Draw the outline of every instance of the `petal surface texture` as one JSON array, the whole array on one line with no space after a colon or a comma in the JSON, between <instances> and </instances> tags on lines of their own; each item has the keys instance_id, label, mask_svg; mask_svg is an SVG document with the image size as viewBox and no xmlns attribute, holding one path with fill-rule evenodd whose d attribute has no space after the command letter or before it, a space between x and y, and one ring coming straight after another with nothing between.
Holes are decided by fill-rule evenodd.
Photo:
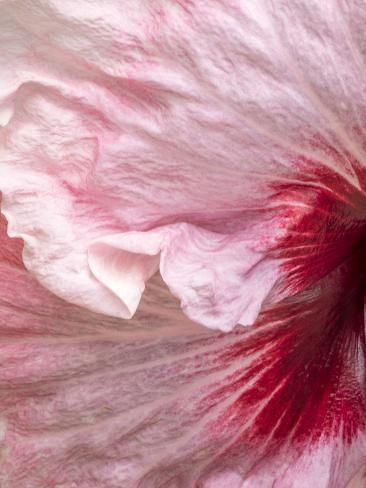
<instances>
[{"instance_id":1,"label":"petal surface texture","mask_svg":"<svg viewBox=\"0 0 366 488\"><path fill-rule=\"evenodd\" d=\"M204 0L174 1L9 0L0 3L0 173L1 209L8 222L0 219L0 487L11 488L342 488L362 482L366 453L365 371L366 207L366 4L359 0L312 0L276 1Z\"/></svg>"},{"instance_id":2,"label":"petal surface texture","mask_svg":"<svg viewBox=\"0 0 366 488\"><path fill-rule=\"evenodd\" d=\"M255 326L248 328L239 327L226 334L201 327L187 319L158 276L151 279L134 319L126 321L97 314L63 301L41 286L21 264L21 241L6 237L2 220L0 239L2 250L0 265L0 485L5 488L100 488L255 488L259 487L304 488L312 485L321 488L343 488L352 479L350 487L359 488L366 453L363 280L353 280L355 270L363 261L363 248L356 251L329 275L307 290L262 313Z\"/></svg>"},{"instance_id":3,"label":"petal surface texture","mask_svg":"<svg viewBox=\"0 0 366 488\"><path fill-rule=\"evenodd\" d=\"M287 268L279 251L300 221L306 220L321 197L341 198L346 188L362 192L364 184L365 137L363 4L356 1L275 2L259 1L252 5L237 1L148 2L135 0L122 7L118 1L95 2L60 0L22 2L1 2L1 64L4 68L0 85L1 136L0 145L0 188L11 235L25 239L24 262L43 285L70 302L116 317L130 318L137 309L146 281L158 270L190 319L214 329L229 331L237 324L252 324L264 306L307 287L308 281L303 275L315 251L302 250L301 262ZM325 256L333 253L320 235L307 236ZM297 252L298 241L294 238L287 244ZM329 271L331 256L322 272Z\"/></svg>"}]
</instances>

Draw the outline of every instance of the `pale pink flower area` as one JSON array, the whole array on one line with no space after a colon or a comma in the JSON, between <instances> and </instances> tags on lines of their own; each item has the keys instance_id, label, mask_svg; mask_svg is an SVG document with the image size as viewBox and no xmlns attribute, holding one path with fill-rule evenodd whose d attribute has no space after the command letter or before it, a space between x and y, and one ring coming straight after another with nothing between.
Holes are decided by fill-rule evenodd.
<instances>
[{"instance_id":1,"label":"pale pink flower area","mask_svg":"<svg viewBox=\"0 0 366 488\"><path fill-rule=\"evenodd\" d=\"M366 483L366 350L364 308L366 282L366 1L358 0L3 0L0 4L0 190L2 195L0 229L0 488L346 488L362 488Z\"/></svg>"}]
</instances>

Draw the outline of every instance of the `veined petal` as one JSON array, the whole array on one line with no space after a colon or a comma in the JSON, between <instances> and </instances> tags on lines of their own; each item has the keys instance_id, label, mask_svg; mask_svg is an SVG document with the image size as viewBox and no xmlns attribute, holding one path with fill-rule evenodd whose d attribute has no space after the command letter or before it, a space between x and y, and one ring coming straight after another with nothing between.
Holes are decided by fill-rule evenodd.
<instances>
[{"instance_id":1,"label":"veined petal","mask_svg":"<svg viewBox=\"0 0 366 488\"><path fill-rule=\"evenodd\" d=\"M355 193L364 196L365 170L364 38L362 22L366 14L359 2L278 1L275 6L264 0L248 5L238 1L195 0L187 5L180 2L134 2L123 6L112 0L102 4L53 0L46 2L31 0L26 12L22 1L5 2L0 6L2 39L1 62L6 71L0 82L1 129L0 142L0 188L4 195L3 209L8 218L11 234L25 239L24 262L41 283L66 300L116 317L130 317L137 308L145 281L158 268L158 256L135 259L133 273L122 253L95 253L96 242L141 231L140 239L160 233L177 234L159 258L159 266L165 280L191 318L215 329L230 330L236 322L252 324L263 306L298 291L307 284L301 279L300 260L305 270L318 249L324 249L321 233L306 250L291 234L300 221L310 222L319 199L331 194L332 201ZM181 228L188 229L185 248L176 253ZM281 260L284 241L293 259L287 259L287 268ZM324 260L323 273L330 271L333 262ZM96 270L96 254L104 263ZM222 250L214 249L218 242L226 243ZM227 262L227 273L217 269Z\"/></svg>"},{"instance_id":2,"label":"veined petal","mask_svg":"<svg viewBox=\"0 0 366 488\"><path fill-rule=\"evenodd\" d=\"M365 343L364 320L365 258L365 153L364 6L357 1L250 3L195 0L189 3L133 2L126 6L112 0L98 4L60 0L26 3L15 0L0 5L1 41L0 58L5 72L0 81L0 188L11 235L24 238L24 262L40 282L68 302L49 293L21 266L19 249L5 242L0 269L0 361L1 429L2 440L0 481L4 486L82 488L149 488L296 487L343 488L365 462ZM237 322L256 324L249 330L237 328L226 334L201 329L184 317L155 274L157 269L190 318L214 329L231 330ZM121 318L134 315L147 279L152 278L135 317L128 322L95 314L95 310Z\"/></svg>"},{"instance_id":3,"label":"veined petal","mask_svg":"<svg viewBox=\"0 0 366 488\"><path fill-rule=\"evenodd\" d=\"M366 457L365 384L365 343L363 319L363 278L354 281L354 270L364 266L363 249L359 249L315 286L265 311L254 327L224 334L210 331L188 321L156 275L149 283L136 316L128 321L105 317L66 303L40 286L24 268L4 258L0 264L0 297L1 486L23 488L52 486L90 488L106 487L153 488L165 487L208 488L306 487L312 484L318 488L343 488L364 462ZM14 244L2 234L1 240L10 250Z\"/></svg>"}]
</instances>

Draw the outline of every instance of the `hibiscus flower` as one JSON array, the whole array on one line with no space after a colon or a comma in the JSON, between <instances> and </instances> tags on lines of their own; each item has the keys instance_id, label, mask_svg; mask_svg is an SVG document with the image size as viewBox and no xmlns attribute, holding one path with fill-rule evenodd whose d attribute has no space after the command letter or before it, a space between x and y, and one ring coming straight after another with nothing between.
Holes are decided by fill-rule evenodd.
<instances>
[{"instance_id":1,"label":"hibiscus flower","mask_svg":"<svg viewBox=\"0 0 366 488\"><path fill-rule=\"evenodd\" d=\"M327 488L362 487L366 457L365 352L364 296L366 285L366 3L361 0L258 0L254 2L235 0L4 0L0 5L0 190L2 195L0 231L0 487L11 488Z\"/></svg>"}]
</instances>

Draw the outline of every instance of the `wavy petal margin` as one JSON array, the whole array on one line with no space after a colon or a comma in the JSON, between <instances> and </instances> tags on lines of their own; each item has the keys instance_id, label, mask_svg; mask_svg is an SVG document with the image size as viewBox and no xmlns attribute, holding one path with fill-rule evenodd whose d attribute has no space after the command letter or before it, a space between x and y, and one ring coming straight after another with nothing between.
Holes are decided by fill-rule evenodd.
<instances>
[{"instance_id":1,"label":"wavy petal margin","mask_svg":"<svg viewBox=\"0 0 366 488\"><path fill-rule=\"evenodd\" d=\"M1 486L8 488L51 487L64 488L214 488L300 487L340 488L361 478L366 455L364 290L366 282L365 239L365 6L360 1L260 1L245 5L240 1L140 2L95 2L60 0L22 2L17 0L0 4L0 62L5 68L0 81L0 187L9 235L24 239L11 241L1 235L0 324ZM185 316L164 285L181 303ZM213 330L200 328L186 317Z\"/></svg>"},{"instance_id":2,"label":"wavy petal margin","mask_svg":"<svg viewBox=\"0 0 366 488\"><path fill-rule=\"evenodd\" d=\"M0 296L1 486L8 488L50 487L111 488L145 488L176 487L180 488L305 487L311 484L320 488L343 487L366 459L365 390L365 348L362 284L352 282L354 267L359 265L359 254L354 256L311 289L265 312L254 327L223 334L199 327L186 319L157 276L150 282L135 318L127 322L95 314L64 302L40 286L14 257L20 250L17 240L8 240L3 233L1 237L2 248L9 249L0 264Z\"/></svg>"},{"instance_id":3,"label":"wavy petal margin","mask_svg":"<svg viewBox=\"0 0 366 488\"><path fill-rule=\"evenodd\" d=\"M358 23L366 14L359 2L277 2L275 9L268 1L258 1L255 8L238 2L194 1L187 3L133 2L123 8L113 0L104 5L54 0L45 3L33 0L26 10L20 0L1 4L2 47L0 55L5 72L0 85L0 102L3 126L0 137L0 185L10 233L25 241L24 262L40 282L62 298L95 311L129 319L136 310L147 279L160 267L162 276L190 318L209 327L225 331L232 330L236 323L253 324L264 305L299 290L273 251L279 249L298 221L312 216L317 192L343 193L343 187L362 193L364 185L364 74L363 31ZM102 243L109 239L127 242L132 234L147 257L117 254ZM156 258L151 258L156 239L161 240ZM292 189L285 198L281 189L284 184Z\"/></svg>"}]
</instances>

